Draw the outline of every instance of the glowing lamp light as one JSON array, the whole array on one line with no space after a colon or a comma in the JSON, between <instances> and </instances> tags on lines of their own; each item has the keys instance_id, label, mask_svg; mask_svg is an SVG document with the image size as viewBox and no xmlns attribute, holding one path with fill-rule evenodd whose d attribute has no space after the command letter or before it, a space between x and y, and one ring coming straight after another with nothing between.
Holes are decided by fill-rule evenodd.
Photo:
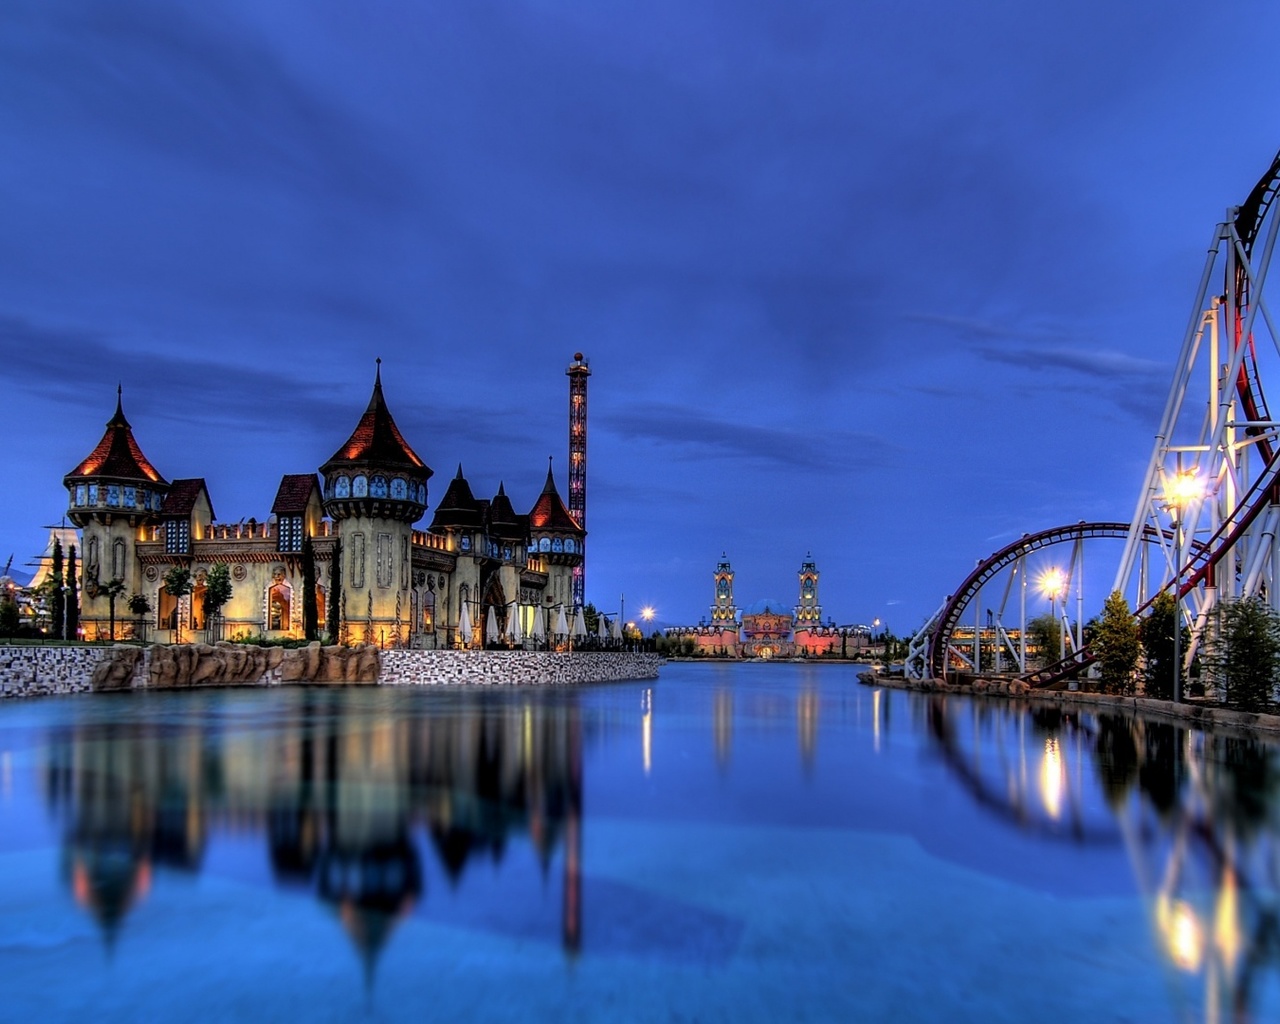
<instances>
[{"instance_id":1,"label":"glowing lamp light","mask_svg":"<svg viewBox=\"0 0 1280 1024\"><path fill-rule=\"evenodd\" d=\"M1066 591L1066 576L1060 568L1054 567L1044 571L1039 580L1039 586L1043 594L1054 601Z\"/></svg>"},{"instance_id":2,"label":"glowing lamp light","mask_svg":"<svg viewBox=\"0 0 1280 1024\"><path fill-rule=\"evenodd\" d=\"M1181 471L1166 479L1165 492L1163 496L1166 507L1183 510L1194 501L1203 497L1205 493L1205 484L1195 469Z\"/></svg>"},{"instance_id":3,"label":"glowing lamp light","mask_svg":"<svg viewBox=\"0 0 1280 1024\"><path fill-rule=\"evenodd\" d=\"M646 622L652 621L655 616L655 609L651 606L644 606L641 610L640 614L642 619Z\"/></svg>"},{"instance_id":4,"label":"glowing lamp light","mask_svg":"<svg viewBox=\"0 0 1280 1024\"><path fill-rule=\"evenodd\" d=\"M1065 766L1055 737L1048 737L1045 741L1045 746L1040 773L1040 786L1042 802L1048 815L1055 820L1059 819L1062 813L1063 793L1065 786Z\"/></svg>"}]
</instances>

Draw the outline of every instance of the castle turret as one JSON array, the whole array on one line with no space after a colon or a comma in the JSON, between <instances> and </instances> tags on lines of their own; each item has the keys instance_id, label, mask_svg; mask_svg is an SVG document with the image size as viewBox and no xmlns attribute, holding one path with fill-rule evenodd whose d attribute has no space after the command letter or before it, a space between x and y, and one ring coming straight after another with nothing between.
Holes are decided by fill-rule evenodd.
<instances>
[{"instance_id":1,"label":"castle turret","mask_svg":"<svg viewBox=\"0 0 1280 1024\"><path fill-rule=\"evenodd\" d=\"M715 593L711 617L713 626L721 628L736 628L738 610L734 602L733 589L734 573L725 553L722 553L721 559L717 566L714 576Z\"/></svg>"},{"instance_id":2,"label":"castle turret","mask_svg":"<svg viewBox=\"0 0 1280 1024\"><path fill-rule=\"evenodd\" d=\"M547 604L573 606L573 570L582 563L584 541L586 533L565 507L556 487L553 471L550 464L544 488L528 516L531 553L536 548L540 560L546 565L548 573Z\"/></svg>"},{"instance_id":3,"label":"castle turret","mask_svg":"<svg viewBox=\"0 0 1280 1024\"><path fill-rule=\"evenodd\" d=\"M145 457L122 410L122 389L118 388L116 409L96 447L63 478L69 493L68 518L83 531L82 571L84 600L81 618L87 635L96 636L100 619L104 636L109 618L107 599L99 594L99 588L117 580L123 585L119 592L126 594L141 590L136 545L148 529L159 524L162 505L171 485Z\"/></svg>"},{"instance_id":4,"label":"castle turret","mask_svg":"<svg viewBox=\"0 0 1280 1024\"><path fill-rule=\"evenodd\" d=\"M401 435L383 397L379 361L370 403L350 437L319 470L324 480L324 512L336 522L345 564L343 576L343 612L349 635L367 642L402 642L407 635L410 611L412 525L423 515L427 501L427 482L432 473Z\"/></svg>"},{"instance_id":5,"label":"castle turret","mask_svg":"<svg viewBox=\"0 0 1280 1024\"><path fill-rule=\"evenodd\" d=\"M798 574L799 588L799 602L795 609L795 619L797 628L818 626L821 622L821 606L818 600L818 585L819 575L811 553L807 553Z\"/></svg>"}]
</instances>

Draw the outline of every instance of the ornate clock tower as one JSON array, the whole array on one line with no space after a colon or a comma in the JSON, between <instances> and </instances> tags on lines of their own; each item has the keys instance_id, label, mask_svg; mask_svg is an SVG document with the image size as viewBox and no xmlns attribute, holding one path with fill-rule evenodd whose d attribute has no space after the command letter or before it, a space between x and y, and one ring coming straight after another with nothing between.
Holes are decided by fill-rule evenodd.
<instances>
[{"instance_id":1,"label":"ornate clock tower","mask_svg":"<svg viewBox=\"0 0 1280 1024\"><path fill-rule=\"evenodd\" d=\"M733 592L734 573L725 553L723 554L714 574L715 586L715 597L712 609L712 625L723 628L736 628L738 610L734 603Z\"/></svg>"},{"instance_id":2,"label":"ornate clock tower","mask_svg":"<svg viewBox=\"0 0 1280 1024\"><path fill-rule=\"evenodd\" d=\"M798 575L799 579L799 602L795 610L795 619L797 627L815 627L821 623L821 607L818 601L818 587L819 573L813 560L811 553L807 553Z\"/></svg>"}]
</instances>

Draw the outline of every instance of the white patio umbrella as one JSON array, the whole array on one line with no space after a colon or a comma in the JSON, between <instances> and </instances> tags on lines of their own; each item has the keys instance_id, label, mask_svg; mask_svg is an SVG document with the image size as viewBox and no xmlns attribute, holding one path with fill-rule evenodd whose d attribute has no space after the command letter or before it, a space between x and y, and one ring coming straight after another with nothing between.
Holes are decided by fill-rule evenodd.
<instances>
[{"instance_id":1,"label":"white patio umbrella","mask_svg":"<svg viewBox=\"0 0 1280 1024\"><path fill-rule=\"evenodd\" d=\"M543 610L540 606L535 605L532 608L533 613L530 633L531 637L537 640L545 639L546 635L545 624L545 618Z\"/></svg>"},{"instance_id":2,"label":"white patio umbrella","mask_svg":"<svg viewBox=\"0 0 1280 1024\"><path fill-rule=\"evenodd\" d=\"M584 613L581 605L577 610L574 619L572 629L572 635L576 638L584 638L588 635L585 623Z\"/></svg>"},{"instance_id":3,"label":"white patio umbrella","mask_svg":"<svg viewBox=\"0 0 1280 1024\"><path fill-rule=\"evenodd\" d=\"M597 635L599 640L606 641L609 639L609 625L607 620L604 615L598 615L598 626Z\"/></svg>"},{"instance_id":4,"label":"white patio umbrella","mask_svg":"<svg viewBox=\"0 0 1280 1024\"><path fill-rule=\"evenodd\" d=\"M461 606L458 625L458 635L465 647L471 643L473 628L467 604L464 600Z\"/></svg>"},{"instance_id":5,"label":"white patio umbrella","mask_svg":"<svg viewBox=\"0 0 1280 1024\"><path fill-rule=\"evenodd\" d=\"M485 631L485 638L487 643L493 643L497 641L500 635L497 624L494 606L490 606L487 613Z\"/></svg>"},{"instance_id":6,"label":"white patio umbrella","mask_svg":"<svg viewBox=\"0 0 1280 1024\"><path fill-rule=\"evenodd\" d=\"M612 639L620 641L623 637L622 627L620 617L612 622Z\"/></svg>"},{"instance_id":7,"label":"white patio umbrella","mask_svg":"<svg viewBox=\"0 0 1280 1024\"><path fill-rule=\"evenodd\" d=\"M506 634L511 641L516 644L521 643L523 638L520 620L520 606L518 602L512 602L508 611L507 632Z\"/></svg>"},{"instance_id":8,"label":"white patio umbrella","mask_svg":"<svg viewBox=\"0 0 1280 1024\"><path fill-rule=\"evenodd\" d=\"M569 633L569 629L565 614L563 604L557 607L557 613L553 633L560 636L567 636Z\"/></svg>"}]
</instances>

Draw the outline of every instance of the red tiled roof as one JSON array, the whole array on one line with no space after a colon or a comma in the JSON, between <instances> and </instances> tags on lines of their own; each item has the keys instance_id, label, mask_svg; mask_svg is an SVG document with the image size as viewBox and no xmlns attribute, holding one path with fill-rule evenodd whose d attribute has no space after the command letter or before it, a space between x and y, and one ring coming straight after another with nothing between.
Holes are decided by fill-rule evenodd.
<instances>
[{"instance_id":1,"label":"red tiled roof","mask_svg":"<svg viewBox=\"0 0 1280 1024\"><path fill-rule=\"evenodd\" d=\"M326 473L337 464L348 463L372 464L405 470L414 477L424 479L431 476L432 472L412 449L399 431L385 402L381 384L379 366L372 395L367 408L349 439L335 452L322 469Z\"/></svg>"},{"instance_id":2,"label":"red tiled roof","mask_svg":"<svg viewBox=\"0 0 1280 1024\"><path fill-rule=\"evenodd\" d=\"M270 511L278 515L297 515L305 512L313 493L319 490L315 473L307 474L287 474L282 477L276 496Z\"/></svg>"},{"instance_id":3,"label":"red tiled roof","mask_svg":"<svg viewBox=\"0 0 1280 1024\"><path fill-rule=\"evenodd\" d=\"M201 493L209 500L211 516L213 516L211 499L209 499L206 484L204 478L192 478L173 481L159 511L162 516L190 516Z\"/></svg>"},{"instance_id":4,"label":"red tiled roof","mask_svg":"<svg viewBox=\"0 0 1280 1024\"><path fill-rule=\"evenodd\" d=\"M112 418L108 421L104 435L92 452L66 476L65 480L89 478L103 478L146 481L164 486L167 482L146 458L133 436L130 424L123 414L121 393L118 388L117 408Z\"/></svg>"},{"instance_id":5,"label":"red tiled roof","mask_svg":"<svg viewBox=\"0 0 1280 1024\"><path fill-rule=\"evenodd\" d=\"M543 490L529 514L529 525L531 530L544 530L568 532L585 533L581 526L574 520L564 505L557 491L552 470L549 465L546 482Z\"/></svg>"}]
</instances>

